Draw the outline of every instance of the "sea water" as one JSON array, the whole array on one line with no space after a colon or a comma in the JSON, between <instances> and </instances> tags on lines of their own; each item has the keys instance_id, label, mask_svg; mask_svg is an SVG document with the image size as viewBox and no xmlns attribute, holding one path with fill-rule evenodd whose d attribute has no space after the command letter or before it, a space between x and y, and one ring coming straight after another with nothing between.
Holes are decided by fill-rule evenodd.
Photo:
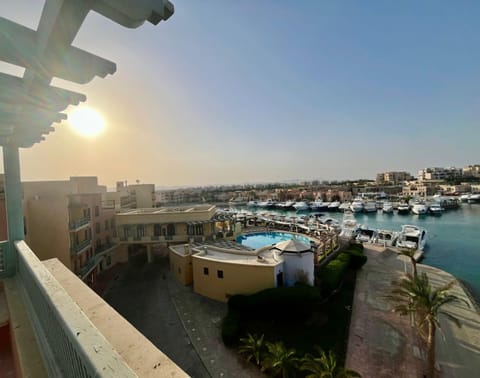
<instances>
[{"instance_id":1,"label":"sea water","mask_svg":"<svg viewBox=\"0 0 480 378\"><path fill-rule=\"evenodd\" d=\"M461 205L459 209L447 210L440 216L407 214L399 215L396 211L392 214L384 214L380 211L373 213L355 213L356 223L373 228L400 231L402 225L409 224L416 225L426 229L428 233L427 244L425 248L424 258L421 263L433 266L448 272L465 282L477 299L480 299L480 204L465 204ZM335 218L341 223L344 213L323 213L327 217ZM306 215L310 213L281 212L277 212L291 216L300 216Z\"/></svg>"}]
</instances>

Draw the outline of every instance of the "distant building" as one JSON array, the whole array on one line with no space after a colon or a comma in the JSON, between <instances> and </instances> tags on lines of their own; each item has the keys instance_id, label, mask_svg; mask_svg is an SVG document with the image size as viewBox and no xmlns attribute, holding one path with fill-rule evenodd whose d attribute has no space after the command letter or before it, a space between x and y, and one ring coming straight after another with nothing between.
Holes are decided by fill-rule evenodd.
<instances>
[{"instance_id":1,"label":"distant building","mask_svg":"<svg viewBox=\"0 0 480 378\"><path fill-rule=\"evenodd\" d=\"M480 178L480 165L478 164L474 165L469 165L467 166L462 169L463 173L464 176L467 177Z\"/></svg>"},{"instance_id":2,"label":"distant building","mask_svg":"<svg viewBox=\"0 0 480 378\"><path fill-rule=\"evenodd\" d=\"M443 182L443 180L431 180L427 181L406 181L402 189L402 196L419 197L423 197L430 196L435 194L441 190L440 186Z\"/></svg>"},{"instance_id":3,"label":"distant building","mask_svg":"<svg viewBox=\"0 0 480 378\"><path fill-rule=\"evenodd\" d=\"M413 179L413 177L410 173L402 171L398 172L399 171L392 171L390 172L386 172L377 174L376 179L376 183L379 184L387 184L396 185L401 184L405 181L408 181Z\"/></svg>"},{"instance_id":4,"label":"distant building","mask_svg":"<svg viewBox=\"0 0 480 378\"><path fill-rule=\"evenodd\" d=\"M452 167L444 168L434 167L432 168L425 168L418 171L417 177L419 181L436 180L444 180L463 177L462 169Z\"/></svg>"},{"instance_id":5,"label":"distant building","mask_svg":"<svg viewBox=\"0 0 480 378\"><path fill-rule=\"evenodd\" d=\"M124 209L147 208L155 207L156 203L155 189L154 184L142 184L128 185L121 181L117 182L117 183L115 192L107 192L103 193L103 200L114 204L115 209Z\"/></svg>"}]
</instances>

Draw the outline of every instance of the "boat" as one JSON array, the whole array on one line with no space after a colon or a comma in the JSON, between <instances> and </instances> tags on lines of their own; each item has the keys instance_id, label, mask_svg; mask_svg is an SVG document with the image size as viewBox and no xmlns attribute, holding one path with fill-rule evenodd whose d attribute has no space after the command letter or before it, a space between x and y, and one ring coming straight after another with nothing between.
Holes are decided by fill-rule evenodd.
<instances>
[{"instance_id":1,"label":"boat","mask_svg":"<svg viewBox=\"0 0 480 378\"><path fill-rule=\"evenodd\" d=\"M243 206L248 204L249 202L246 198L242 197L235 197L231 199L230 199L228 203L229 206Z\"/></svg>"},{"instance_id":2,"label":"boat","mask_svg":"<svg viewBox=\"0 0 480 378\"><path fill-rule=\"evenodd\" d=\"M329 203L328 202L324 202L321 200L318 199L310 203L310 209L314 211L325 211L328 209L329 205Z\"/></svg>"},{"instance_id":3,"label":"boat","mask_svg":"<svg viewBox=\"0 0 480 378\"><path fill-rule=\"evenodd\" d=\"M471 194L470 193L466 193L466 194L461 195L459 198L461 202L468 202L468 200Z\"/></svg>"},{"instance_id":4,"label":"boat","mask_svg":"<svg viewBox=\"0 0 480 378\"><path fill-rule=\"evenodd\" d=\"M355 218L352 212L348 210L346 210L343 219L341 229L339 236L341 238L349 240L353 240L357 235L357 234L359 227Z\"/></svg>"},{"instance_id":5,"label":"boat","mask_svg":"<svg viewBox=\"0 0 480 378\"><path fill-rule=\"evenodd\" d=\"M413 214L419 215L423 215L427 213L428 209L428 207L423 203L418 202L414 203L411 210Z\"/></svg>"},{"instance_id":6,"label":"boat","mask_svg":"<svg viewBox=\"0 0 480 378\"><path fill-rule=\"evenodd\" d=\"M363 212L368 213L377 212L377 206L375 201L372 201L368 200L364 202L363 207Z\"/></svg>"},{"instance_id":7,"label":"boat","mask_svg":"<svg viewBox=\"0 0 480 378\"><path fill-rule=\"evenodd\" d=\"M369 227L360 226L357 233L356 240L357 242L366 243L373 243L376 237L376 230L368 228Z\"/></svg>"},{"instance_id":8,"label":"boat","mask_svg":"<svg viewBox=\"0 0 480 378\"><path fill-rule=\"evenodd\" d=\"M303 201L299 201L294 204L293 207L296 211L302 211L309 210L310 208L309 204L307 202Z\"/></svg>"},{"instance_id":9,"label":"boat","mask_svg":"<svg viewBox=\"0 0 480 378\"><path fill-rule=\"evenodd\" d=\"M393 247L399 235L399 233L394 231L386 230L378 230L375 238L373 242L375 244L381 245L387 247Z\"/></svg>"},{"instance_id":10,"label":"boat","mask_svg":"<svg viewBox=\"0 0 480 378\"><path fill-rule=\"evenodd\" d=\"M430 203L428 207L428 213L432 215L442 215L445 209L443 208L439 202L432 202L434 203Z\"/></svg>"},{"instance_id":11,"label":"boat","mask_svg":"<svg viewBox=\"0 0 480 378\"><path fill-rule=\"evenodd\" d=\"M269 200L258 202L257 205L258 207L265 208L273 208L275 206L276 202L275 202L271 199L267 199Z\"/></svg>"},{"instance_id":12,"label":"boat","mask_svg":"<svg viewBox=\"0 0 480 378\"><path fill-rule=\"evenodd\" d=\"M399 203L397 209L399 215L408 214L410 212L410 208L408 204L406 203Z\"/></svg>"},{"instance_id":13,"label":"boat","mask_svg":"<svg viewBox=\"0 0 480 378\"><path fill-rule=\"evenodd\" d=\"M348 210L350 210L351 202L345 202L341 203L338 209L340 211L344 212Z\"/></svg>"},{"instance_id":14,"label":"boat","mask_svg":"<svg viewBox=\"0 0 480 378\"><path fill-rule=\"evenodd\" d=\"M470 194L467 201L469 203L480 203L480 193L472 193L474 194Z\"/></svg>"},{"instance_id":15,"label":"boat","mask_svg":"<svg viewBox=\"0 0 480 378\"><path fill-rule=\"evenodd\" d=\"M393 213L393 204L389 201L384 201L382 205L382 212L386 214L389 213Z\"/></svg>"},{"instance_id":16,"label":"boat","mask_svg":"<svg viewBox=\"0 0 480 378\"><path fill-rule=\"evenodd\" d=\"M350 210L354 213L362 212L363 210L364 205L362 199L360 198L355 198L352 202L350 206Z\"/></svg>"},{"instance_id":17,"label":"boat","mask_svg":"<svg viewBox=\"0 0 480 378\"><path fill-rule=\"evenodd\" d=\"M414 259L418 261L423 255L423 251L426 244L427 235L427 231L414 225L403 225L400 232L396 243L396 247L402 250L415 250Z\"/></svg>"},{"instance_id":18,"label":"boat","mask_svg":"<svg viewBox=\"0 0 480 378\"><path fill-rule=\"evenodd\" d=\"M258 205L257 201L255 201L251 200L253 201L248 201L247 204L248 207L257 207Z\"/></svg>"},{"instance_id":19,"label":"boat","mask_svg":"<svg viewBox=\"0 0 480 378\"><path fill-rule=\"evenodd\" d=\"M340 202L338 201L335 201L331 202L328 206L328 211L334 212L338 211L340 204Z\"/></svg>"}]
</instances>

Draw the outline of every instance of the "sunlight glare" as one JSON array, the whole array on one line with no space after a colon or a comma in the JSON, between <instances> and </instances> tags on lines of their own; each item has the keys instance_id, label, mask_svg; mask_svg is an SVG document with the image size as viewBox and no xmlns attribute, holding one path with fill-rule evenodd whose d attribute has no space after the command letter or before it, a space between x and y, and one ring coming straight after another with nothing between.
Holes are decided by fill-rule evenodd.
<instances>
[{"instance_id":1,"label":"sunlight glare","mask_svg":"<svg viewBox=\"0 0 480 378\"><path fill-rule=\"evenodd\" d=\"M89 137L93 137L99 134L104 130L105 126L105 122L102 116L99 112L94 109L85 107L83 108L76 108L72 111L68 117L69 122L73 129L80 135Z\"/></svg>"}]
</instances>

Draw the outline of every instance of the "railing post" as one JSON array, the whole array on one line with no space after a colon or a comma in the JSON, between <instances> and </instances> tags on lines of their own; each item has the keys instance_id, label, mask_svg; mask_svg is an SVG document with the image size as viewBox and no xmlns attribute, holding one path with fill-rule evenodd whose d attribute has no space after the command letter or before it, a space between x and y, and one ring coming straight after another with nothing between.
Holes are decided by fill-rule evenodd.
<instances>
[{"instance_id":1,"label":"railing post","mask_svg":"<svg viewBox=\"0 0 480 378\"><path fill-rule=\"evenodd\" d=\"M14 242L20 240L24 240L23 204L22 206L22 191L20 175L19 148L8 144L3 146L3 152L5 187L6 201L9 247L5 252L4 258L6 269L6 275L14 275L17 267L17 257L15 251Z\"/></svg>"}]
</instances>

